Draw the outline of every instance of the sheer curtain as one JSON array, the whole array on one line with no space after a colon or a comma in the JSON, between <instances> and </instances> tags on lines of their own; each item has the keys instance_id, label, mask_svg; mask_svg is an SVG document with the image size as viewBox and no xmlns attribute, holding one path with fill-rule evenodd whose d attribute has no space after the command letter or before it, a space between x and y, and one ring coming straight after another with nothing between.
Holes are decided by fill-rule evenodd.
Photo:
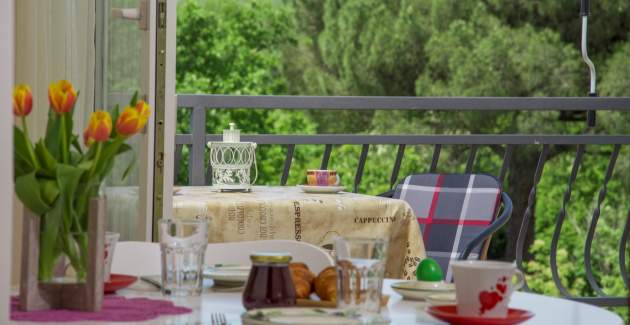
<instances>
[{"instance_id":1,"label":"sheer curtain","mask_svg":"<svg viewBox=\"0 0 630 325\"><path fill-rule=\"evenodd\" d=\"M0 1L0 42L3 46L3 51L0 51L0 71L4 72L0 78L0 120L0 154L11 157L12 153L12 141L11 120L12 112L9 108L13 81L13 48L14 42L13 25L14 0ZM11 216L6 216L7 211L11 211L11 199L13 191L12 181L13 177L12 163L4 161L0 166L0 206L3 212L3 224L0 228L0 265L3 265L3 270L0 275L0 323L7 323L9 319L10 280L6 265L11 261L11 254L13 245L11 241Z\"/></svg>"},{"instance_id":2,"label":"sheer curtain","mask_svg":"<svg viewBox=\"0 0 630 325\"><path fill-rule=\"evenodd\" d=\"M94 108L95 40L95 0L17 0L15 6L15 83L29 83L33 89L34 108L28 120L32 138L38 138L44 135L48 111L47 89L50 82L61 79L70 79L80 93L74 114L75 132L80 132L85 126L90 113ZM13 284L18 283L19 265L22 212L22 205L14 197L13 240Z\"/></svg>"}]
</instances>

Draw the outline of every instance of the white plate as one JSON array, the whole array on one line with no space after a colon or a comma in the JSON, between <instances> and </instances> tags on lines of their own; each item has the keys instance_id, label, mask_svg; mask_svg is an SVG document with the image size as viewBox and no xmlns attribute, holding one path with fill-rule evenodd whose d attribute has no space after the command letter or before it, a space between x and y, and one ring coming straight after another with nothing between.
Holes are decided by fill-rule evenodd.
<instances>
[{"instance_id":1,"label":"white plate","mask_svg":"<svg viewBox=\"0 0 630 325\"><path fill-rule=\"evenodd\" d=\"M204 270L204 277L214 280L216 284L223 283L229 284L231 285L240 283L244 283L247 281L251 267L252 266L234 265L228 266L217 266L209 267Z\"/></svg>"},{"instance_id":2,"label":"white plate","mask_svg":"<svg viewBox=\"0 0 630 325\"><path fill-rule=\"evenodd\" d=\"M455 289L454 285L450 283L438 282L412 281L405 281L401 282L398 282L391 285L392 289L399 294L405 299L410 300L426 300L429 296L441 293L453 293Z\"/></svg>"},{"instance_id":3,"label":"white plate","mask_svg":"<svg viewBox=\"0 0 630 325\"><path fill-rule=\"evenodd\" d=\"M331 194L340 192L344 190L346 188L343 186L319 186L301 185L296 186L301 189L303 191L307 193L324 193Z\"/></svg>"},{"instance_id":4,"label":"white plate","mask_svg":"<svg viewBox=\"0 0 630 325\"><path fill-rule=\"evenodd\" d=\"M255 309L244 313L241 318L244 325L286 325L290 324L297 325L338 325L382 324L388 324L389 320L381 316L373 316L368 319L362 318L358 313L348 312L343 312L335 309L301 308L294 307L290 308L281 308Z\"/></svg>"}]
</instances>

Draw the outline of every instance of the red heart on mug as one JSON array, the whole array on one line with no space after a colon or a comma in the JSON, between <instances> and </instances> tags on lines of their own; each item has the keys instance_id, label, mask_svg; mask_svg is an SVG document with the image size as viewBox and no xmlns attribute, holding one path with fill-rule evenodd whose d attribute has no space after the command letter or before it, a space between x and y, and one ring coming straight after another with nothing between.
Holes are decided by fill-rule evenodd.
<instances>
[{"instance_id":1,"label":"red heart on mug","mask_svg":"<svg viewBox=\"0 0 630 325\"><path fill-rule=\"evenodd\" d=\"M498 292L492 291L482 291L479 295L479 301L481 304L480 312L482 315L487 311L493 309L499 302L503 300L502 296L497 293Z\"/></svg>"},{"instance_id":2,"label":"red heart on mug","mask_svg":"<svg viewBox=\"0 0 630 325\"><path fill-rule=\"evenodd\" d=\"M505 294L507 287L507 285L503 284L497 284L496 287L498 291L502 294Z\"/></svg>"}]
</instances>

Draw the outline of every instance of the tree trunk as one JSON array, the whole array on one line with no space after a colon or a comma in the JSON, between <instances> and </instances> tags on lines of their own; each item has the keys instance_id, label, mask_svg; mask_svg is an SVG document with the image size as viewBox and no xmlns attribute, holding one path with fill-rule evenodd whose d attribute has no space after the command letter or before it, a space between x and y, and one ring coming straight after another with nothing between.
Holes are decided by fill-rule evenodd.
<instances>
[{"instance_id":1,"label":"tree trunk","mask_svg":"<svg viewBox=\"0 0 630 325\"><path fill-rule=\"evenodd\" d=\"M514 261L516 257L516 252L517 240L527 205L530 192L534 183L534 176L540 152L531 148L523 146L517 146L515 150L509 165L508 174L508 184L506 188L507 192L512 199L514 208L509 222L506 227L506 245L504 255L504 260L510 261ZM524 245L523 260L528 260L532 257L529 252L529 248L533 242L534 238L535 208L535 202L533 202L532 216L529 220L528 228Z\"/></svg>"}]
</instances>

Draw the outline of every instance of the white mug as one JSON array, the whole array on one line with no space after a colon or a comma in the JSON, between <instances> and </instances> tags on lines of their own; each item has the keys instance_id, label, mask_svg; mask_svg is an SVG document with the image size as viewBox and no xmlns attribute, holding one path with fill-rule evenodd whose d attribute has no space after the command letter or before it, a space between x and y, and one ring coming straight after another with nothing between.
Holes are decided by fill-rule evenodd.
<instances>
[{"instance_id":1,"label":"white mug","mask_svg":"<svg viewBox=\"0 0 630 325\"><path fill-rule=\"evenodd\" d=\"M480 317L498 317L503 318L507 317L508 307L512 293L522 287L524 283L524 276L522 272L518 270L515 263L502 262L496 261L481 261L467 260L465 261L455 261L451 263L456 288L457 310L458 315ZM515 274L519 281L514 285L512 279Z\"/></svg>"}]
</instances>

